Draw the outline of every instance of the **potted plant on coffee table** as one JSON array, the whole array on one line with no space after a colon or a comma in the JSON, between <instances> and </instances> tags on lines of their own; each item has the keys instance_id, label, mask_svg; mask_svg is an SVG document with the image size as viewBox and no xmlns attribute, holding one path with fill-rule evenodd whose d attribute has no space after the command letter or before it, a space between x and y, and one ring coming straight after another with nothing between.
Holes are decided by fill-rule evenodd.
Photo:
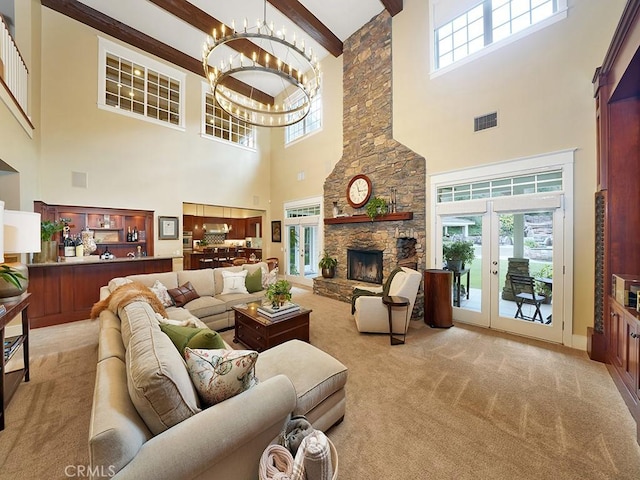
<instances>
[{"instance_id":1,"label":"potted plant on coffee table","mask_svg":"<svg viewBox=\"0 0 640 480\"><path fill-rule=\"evenodd\" d=\"M335 275L335 269L337 265L337 259L330 256L325 249L323 256L319 262L319 266L322 270L322 278L333 278Z\"/></svg>"},{"instance_id":2,"label":"potted plant on coffee table","mask_svg":"<svg viewBox=\"0 0 640 480\"><path fill-rule=\"evenodd\" d=\"M451 242L447 242L443 244L443 259L445 260L448 270L457 272L463 270L467 264L470 264L475 258L475 251L473 243L470 241L455 241Z\"/></svg>"},{"instance_id":3,"label":"potted plant on coffee table","mask_svg":"<svg viewBox=\"0 0 640 480\"><path fill-rule=\"evenodd\" d=\"M291 299L291 284L287 280L281 279L270 285L266 291L265 296L271 303L273 309L278 308Z\"/></svg>"}]
</instances>

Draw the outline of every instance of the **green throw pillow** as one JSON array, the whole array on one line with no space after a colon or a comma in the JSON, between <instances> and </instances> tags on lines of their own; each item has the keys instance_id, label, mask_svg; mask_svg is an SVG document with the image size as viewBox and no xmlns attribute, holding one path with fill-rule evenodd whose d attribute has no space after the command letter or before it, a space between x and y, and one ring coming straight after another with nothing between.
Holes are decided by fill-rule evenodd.
<instances>
[{"instance_id":1,"label":"green throw pillow","mask_svg":"<svg viewBox=\"0 0 640 480\"><path fill-rule=\"evenodd\" d=\"M257 268L253 273L248 273L245 280L245 284L246 288L249 293L254 293L259 291L263 289L262 284L262 272L261 268Z\"/></svg>"},{"instance_id":2,"label":"green throw pillow","mask_svg":"<svg viewBox=\"0 0 640 480\"><path fill-rule=\"evenodd\" d=\"M222 349L226 348L222 339L218 333L208 328L198 328L165 324L160 324L161 331L167 334L181 354L184 355L184 351L186 347L193 349Z\"/></svg>"}]
</instances>

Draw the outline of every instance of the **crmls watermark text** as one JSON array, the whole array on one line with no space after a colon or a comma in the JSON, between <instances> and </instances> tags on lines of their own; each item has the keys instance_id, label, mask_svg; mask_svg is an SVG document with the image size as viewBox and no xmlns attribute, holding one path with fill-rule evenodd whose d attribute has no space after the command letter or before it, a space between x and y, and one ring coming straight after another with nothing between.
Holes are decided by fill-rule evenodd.
<instances>
[{"instance_id":1,"label":"crmls watermark text","mask_svg":"<svg viewBox=\"0 0 640 480\"><path fill-rule=\"evenodd\" d=\"M64 469L64 473L67 478L109 478L114 476L117 472L116 468L112 465L108 466L96 466L92 467L85 465L67 465Z\"/></svg>"}]
</instances>

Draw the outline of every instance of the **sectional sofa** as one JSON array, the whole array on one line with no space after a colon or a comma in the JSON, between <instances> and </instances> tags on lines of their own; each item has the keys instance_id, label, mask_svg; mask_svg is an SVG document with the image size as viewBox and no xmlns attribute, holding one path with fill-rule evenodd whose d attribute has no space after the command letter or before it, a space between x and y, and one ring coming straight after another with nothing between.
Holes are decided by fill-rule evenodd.
<instances>
[{"instance_id":1,"label":"sectional sofa","mask_svg":"<svg viewBox=\"0 0 640 480\"><path fill-rule=\"evenodd\" d=\"M209 407L203 404L190 378L184 358L170 339L161 329L158 317L149 304L143 301L134 301L116 311L104 310L99 317L100 326L98 360L89 436L90 470L93 478L140 479L257 479L260 456L269 444L275 442L289 415L305 415L316 428L326 432L345 416L347 369L341 362L310 344L297 340L290 341L260 353L255 365L256 385L235 396ZM162 274L136 275L134 279L148 284L159 278L171 285L171 277L177 284L187 278L204 293L211 282L204 276L214 276L214 272L205 270ZM231 326L226 306L224 312L206 314L207 324ZM195 308L168 312L172 318L179 314L190 317L200 328L206 324L191 315L195 312L205 312ZM219 300L214 279L213 296ZM101 293L108 294L108 286Z\"/></svg>"}]
</instances>

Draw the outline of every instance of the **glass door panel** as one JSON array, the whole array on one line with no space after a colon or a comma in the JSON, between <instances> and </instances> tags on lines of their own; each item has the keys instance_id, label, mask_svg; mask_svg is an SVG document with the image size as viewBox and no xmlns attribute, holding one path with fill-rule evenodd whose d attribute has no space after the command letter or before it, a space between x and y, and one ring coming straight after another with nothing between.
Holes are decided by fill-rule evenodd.
<instances>
[{"instance_id":1,"label":"glass door panel","mask_svg":"<svg viewBox=\"0 0 640 480\"><path fill-rule=\"evenodd\" d=\"M319 247L319 239L318 235L319 229L317 224L290 224L286 226L287 256L286 271L287 279L296 282L311 286L314 278L318 276Z\"/></svg>"}]
</instances>

